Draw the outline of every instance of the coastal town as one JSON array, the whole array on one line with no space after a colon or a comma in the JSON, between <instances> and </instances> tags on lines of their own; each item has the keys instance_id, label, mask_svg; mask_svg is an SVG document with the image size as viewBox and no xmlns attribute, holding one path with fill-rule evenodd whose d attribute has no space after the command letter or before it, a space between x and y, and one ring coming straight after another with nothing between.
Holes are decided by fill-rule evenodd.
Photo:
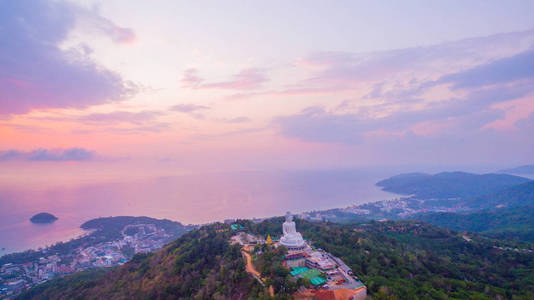
<instances>
[{"instance_id":1,"label":"coastal town","mask_svg":"<svg viewBox=\"0 0 534 300\"><path fill-rule=\"evenodd\" d=\"M338 208L326 210L305 212L298 214L299 218L314 222L322 222L326 221L337 222L349 222L357 220L371 219L380 220L388 220L403 219L417 214L433 212L458 212L468 210L458 202L459 198L437 199L439 198L423 199L413 197L403 197L361 204L352 205L342 208Z\"/></svg>"},{"instance_id":2,"label":"coastal town","mask_svg":"<svg viewBox=\"0 0 534 300\"><path fill-rule=\"evenodd\" d=\"M47 249L42 251L42 256L35 260L21 264L9 263L0 266L0 299L9 299L27 289L56 277L94 268L119 266L123 264L135 254L140 253L148 253L161 248L168 242L172 235L154 224L132 224L124 227L121 232L122 238L115 240L84 247L77 248L64 255L47 255Z\"/></svg>"},{"instance_id":3,"label":"coastal town","mask_svg":"<svg viewBox=\"0 0 534 300\"><path fill-rule=\"evenodd\" d=\"M320 299L338 299L361 300L365 299L367 295L367 290L365 286L345 263L339 258L321 249L315 248L310 242L303 239L302 235L298 232L292 215L288 211L285 221L282 226L282 235L279 239L270 237L256 236L245 232L239 224L233 224L231 229L237 232L231 239L231 243L242 245L242 253L247 263L247 270L261 285L265 286L264 280L254 266L252 257L260 252L257 246L263 244L277 248L282 247L287 248L287 253L284 258L283 264L295 279L304 278L311 284L312 288L302 288L294 295L295 299L305 300ZM265 287L271 290L272 296L272 287Z\"/></svg>"}]
</instances>

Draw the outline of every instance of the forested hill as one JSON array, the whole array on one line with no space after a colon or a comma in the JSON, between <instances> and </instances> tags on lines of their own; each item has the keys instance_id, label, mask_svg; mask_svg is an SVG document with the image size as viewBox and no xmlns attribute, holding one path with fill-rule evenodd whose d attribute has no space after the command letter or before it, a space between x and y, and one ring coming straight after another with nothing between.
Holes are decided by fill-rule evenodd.
<instances>
[{"instance_id":1,"label":"forested hill","mask_svg":"<svg viewBox=\"0 0 534 300\"><path fill-rule=\"evenodd\" d=\"M173 240L186 232L198 227L193 225L184 225L179 222L168 220L164 220L147 217L118 216L116 217L104 217L90 220L82 224L80 227L86 230L94 230L92 233L66 242L59 242L44 250L35 250L31 249L23 252L8 254L0 257L0 265L8 263L22 264L35 261L44 256L44 251L48 255L56 254L61 255L67 254L75 249L79 247L89 247L101 243L113 241L122 238L122 231L126 225L143 224L153 224L163 229L172 237L169 239Z\"/></svg>"},{"instance_id":2,"label":"forested hill","mask_svg":"<svg viewBox=\"0 0 534 300\"><path fill-rule=\"evenodd\" d=\"M433 213L420 215L415 217L416 218L435 225L456 230L481 232L496 238L501 238L512 239L520 241L534 242L534 181L530 181L516 186L510 187L494 193L469 199L462 200L460 204L464 207L481 210L458 213Z\"/></svg>"},{"instance_id":3,"label":"forested hill","mask_svg":"<svg viewBox=\"0 0 534 300\"><path fill-rule=\"evenodd\" d=\"M520 174L534 174L534 165L522 165L524 166L514 167L516 168L507 169L499 171L499 172L503 173Z\"/></svg>"},{"instance_id":4,"label":"forested hill","mask_svg":"<svg viewBox=\"0 0 534 300\"><path fill-rule=\"evenodd\" d=\"M507 188L493 193L473 198L466 201L465 206L473 208L492 208L502 206L509 207L530 205L534 205L534 181L530 181L525 183Z\"/></svg>"},{"instance_id":5,"label":"forested hill","mask_svg":"<svg viewBox=\"0 0 534 300\"><path fill-rule=\"evenodd\" d=\"M70 276L53 280L38 286L22 295L17 299L247 299L253 296L261 296L262 291L261 286L245 272L244 263L239 247L230 245L228 241L230 237L230 231L218 232L216 224L188 232L161 250L151 254L137 254L131 261L120 267L107 271L98 270L80 273Z\"/></svg>"},{"instance_id":6,"label":"forested hill","mask_svg":"<svg viewBox=\"0 0 534 300\"><path fill-rule=\"evenodd\" d=\"M437 213L425 214L415 217L418 219L434 225L459 231L481 232L496 238L503 238L534 243L534 206L519 206L521 207L502 208L498 209L459 213Z\"/></svg>"},{"instance_id":7,"label":"forested hill","mask_svg":"<svg viewBox=\"0 0 534 300\"><path fill-rule=\"evenodd\" d=\"M89 230L94 229L100 231L100 234L106 234L111 237L120 237L120 233L125 226L137 224L153 224L165 230L166 232L171 233L177 237L188 231L189 231L197 227L193 225L184 225L179 222L163 219L157 219L141 216L142 217L124 216L118 216L114 217L103 217L90 220L84 223L80 226L82 229Z\"/></svg>"},{"instance_id":8,"label":"forested hill","mask_svg":"<svg viewBox=\"0 0 534 300\"><path fill-rule=\"evenodd\" d=\"M441 199L452 198L464 198L475 197L492 193L513 186L531 181L526 178L504 174L484 174L480 175L462 172L444 172L432 175L421 173L413 173L397 175L381 181L377 183L383 190L403 195L413 195L418 198L423 199L437 198Z\"/></svg>"},{"instance_id":9,"label":"forested hill","mask_svg":"<svg viewBox=\"0 0 534 300\"><path fill-rule=\"evenodd\" d=\"M297 219L297 229L315 246L326 250L344 260L368 287L370 295L377 299L534 299L534 255L527 250L534 247L530 244L517 245L512 242L494 240L481 236L473 236L469 242L456 232L426 224L420 221L382 222L370 222L366 224L350 225L323 223L312 223ZM83 298L116 299L259 299L267 297L260 286L245 272L244 265L238 246L231 246L228 242L231 232L226 224L212 224L188 233L158 252L144 256L138 255L131 262L107 272L83 273L65 278L53 280L37 287L23 295L18 299L60 299ZM239 221L247 232L275 237L280 237L283 218L274 218L258 224L245 220ZM278 283L291 280L287 271L277 269ZM289 299L288 295L275 288L277 299ZM511 250L517 247L523 247L520 251Z\"/></svg>"}]
</instances>

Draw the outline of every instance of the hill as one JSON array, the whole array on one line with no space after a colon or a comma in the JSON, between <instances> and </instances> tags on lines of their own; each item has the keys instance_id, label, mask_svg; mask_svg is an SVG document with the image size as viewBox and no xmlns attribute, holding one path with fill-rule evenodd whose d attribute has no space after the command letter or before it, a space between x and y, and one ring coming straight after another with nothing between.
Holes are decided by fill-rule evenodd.
<instances>
[{"instance_id":1,"label":"hill","mask_svg":"<svg viewBox=\"0 0 534 300\"><path fill-rule=\"evenodd\" d=\"M534 174L534 165L523 165L525 166L521 166L513 168L501 170L499 172L503 173L520 174Z\"/></svg>"},{"instance_id":2,"label":"hill","mask_svg":"<svg viewBox=\"0 0 534 300\"><path fill-rule=\"evenodd\" d=\"M475 236L469 242L456 232L426 224L420 221L372 222L364 224L348 225L325 223L313 223L297 219L297 229L316 247L322 248L345 261L367 286L370 294L377 299L532 299L534 295L534 263L533 254L527 250L534 248L533 244L527 244L525 250L512 251L511 247L521 247L511 242L493 240L483 236ZM75 298L130 299L267 299L261 287L245 273L243 260L237 247L229 244L228 240L231 234L227 224L212 224L188 233L158 252L148 255L138 255L129 263L104 273L83 273L68 277L53 280L37 287L22 295L18 299L66 299ZM274 218L258 224L245 220L239 221L246 231L254 234L280 236L283 218ZM290 286L289 277L282 267L262 272L262 276L276 275L278 284L275 290L277 299L288 299L290 295L284 292L283 287Z\"/></svg>"},{"instance_id":3,"label":"hill","mask_svg":"<svg viewBox=\"0 0 534 300\"><path fill-rule=\"evenodd\" d=\"M42 224L52 223L58 219L57 217L49 213L43 212L35 215L30 218L31 223Z\"/></svg>"},{"instance_id":4,"label":"hill","mask_svg":"<svg viewBox=\"0 0 534 300\"><path fill-rule=\"evenodd\" d=\"M115 217L105 217L93 219L83 223L80 227L86 230L96 230L101 236L104 235L108 239L116 238L121 236L121 232L124 227L128 225L143 224L153 224L169 233L171 233L175 238L196 227L191 225L184 225L179 222L163 219L157 219L141 216L142 217L124 216L117 216Z\"/></svg>"},{"instance_id":5,"label":"hill","mask_svg":"<svg viewBox=\"0 0 534 300\"><path fill-rule=\"evenodd\" d=\"M151 254L137 254L131 261L124 265L106 272L100 271L85 272L51 281L39 286L20 296L19 299L170 299L246 299L251 295L261 290L258 284L245 272L244 264L239 247L230 245L228 241L230 237L228 232L216 232L216 226L207 226L186 234L159 251Z\"/></svg>"},{"instance_id":6,"label":"hill","mask_svg":"<svg viewBox=\"0 0 534 300\"><path fill-rule=\"evenodd\" d=\"M113 241L122 238L121 232L126 225L143 224L153 224L160 228L164 229L170 236L170 240L174 240L181 235L197 226L185 225L174 221L157 219L146 217L118 216L116 217L109 217L93 219L82 224L80 227L86 230L93 230L88 234L66 242L59 242L45 249L29 250L17 253L11 253L0 257L0 266L7 263L22 264L32 262L45 255L64 255L69 253L79 247L89 247L101 243Z\"/></svg>"},{"instance_id":7,"label":"hill","mask_svg":"<svg viewBox=\"0 0 534 300\"><path fill-rule=\"evenodd\" d=\"M420 199L426 199L435 198L439 199L456 198L464 198L475 197L495 192L511 186L517 185L530 181L526 178L504 174L474 174L462 172L444 172L432 175L421 173L413 173L397 175L378 182L376 185L382 187L383 190L403 195L413 195Z\"/></svg>"},{"instance_id":8,"label":"hill","mask_svg":"<svg viewBox=\"0 0 534 300\"><path fill-rule=\"evenodd\" d=\"M492 208L504 206L512 207L517 206L534 205L534 181L530 181L525 183L514 186L489 194L473 198L465 202L465 206L475 209L478 208Z\"/></svg>"},{"instance_id":9,"label":"hill","mask_svg":"<svg viewBox=\"0 0 534 300\"><path fill-rule=\"evenodd\" d=\"M434 225L459 231L467 231L483 233L496 238L514 239L518 241L534 242L534 206L523 206L518 207L484 210L474 212L456 213L435 213L420 215L415 218Z\"/></svg>"}]
</instances>

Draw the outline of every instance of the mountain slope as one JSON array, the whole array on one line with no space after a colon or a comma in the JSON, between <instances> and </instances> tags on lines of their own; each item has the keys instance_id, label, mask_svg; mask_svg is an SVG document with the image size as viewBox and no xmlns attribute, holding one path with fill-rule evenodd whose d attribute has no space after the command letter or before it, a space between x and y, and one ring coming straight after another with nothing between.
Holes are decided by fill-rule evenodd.
<instances>
[{"instance_id":1,"label":"mountain slope","mask_svg":"<svg viewBox=\"0 0 534 300\"><path fill-rule=\"evenodd\" d=\"M434 213L417 216L416 219L438 226L459 231L468 231L484 233L494 237L511 238L522 241L534 242L534 206L523 206L519 207L505 208L490 210L483 210L474 212L456 213Z\"/></svg>"},{"instance_id":2,"label":"mountain slope","mask_svg":"<svg viewBox=\"0 0 534 300\"><path fill-rule=\"evenodd\" d=\"M22 264L35 261L44 256L43 251L48 255L56 254L59 255L65 255L79 247L86 247L95 245L99 243L107 242L123 238L121 232L126 225L141 224L153 224L163 229L171 236L169 241L173 240L196 227L192 225L184 225L179 222L167 220L156 219L148 217L116 216L118 217L106 217L90 220L82 224L80 227L86 230L94 230L89 234L67 242L59 242L51 246L45 250L36 250L31 249L23 252L15 253L11 253L0 257L0 265L8 263Z\"/></svg>"},{"instance_id":3,"label":"mountain slope","mask_svg":"<svg viewBox=\"0 0 534 300\"><path fill-rule=\"evenodd\" d=\"M319 223L296 220L298 230L316 247L321 248L343 259L368 288L369 293L376 299L532 299L534 295L534 255L525 251L507 251L504 247L520 247L512 242L501 242L482 237L475 237L469 242L456 233L417 221L385 222L370 222L366 224L350 225ZM106 272L85 273L49 282L35 288L23 295L19 299L234 299L267 299L261 288L244 270L244 263L237 246L231 246L228 242L231 232L222 230L228 225L215 224L198 229L186 234L162 250L150 255L140 256L123 266ZM248 221L239 221L247 232L275 237L280 236L283 218L274 218L258 224ZM283 287L289 278L286 270L276 281ZM288 299L288 295L277 294L277 299ZM530 244L524 247L534 247Z\"/></svg>"},{"instance_id":4,"label":"mountain slope","mask_svg":"<svg viewBox=\"0 0 534 300\"><path fill-rule=\"evenodd\" d=\"M480 175L462 172L444 172L433 175L419 173L401 174L378 182L376 185L382 187L383 190L404 195L413 195L418 198L424 199L435 198L443 199L450 198L463 198L474 197L492 193L508 187L524 183L530 180L526 178L504 174L484 174Z\"/></svg>"},{"instance_id":5,"label":"mountain slope","mask_svg":"<svg viewBox=\"0 0 534 300\"><path fill-rule=\"evenodd\" d=\"M369 221L365 224L347 225L328 223L312 223L297 219L297 229L317 247L325 250L342 259L362 281L367 287L370 295L375 299L513 299L533 299L534 293L534 254L525 252L503 251L493 246L516 247L516 244L491 240L484 237L474 237L471 242L466 241L459 234L418 221L397 221L379 222ZM273 219L256 225L244 226L255 233L276 235L280 230L282 219Z\"/></svg>"},{"instance_id":6,"label":"mountain slope","mask_svg":"<svg viewBox=\"0 0 534 300\"><path fill-rule=\"evenodd\" d=\"M498 171L502 173L521 174L534 174L534 165L523 165L525 166L521 166L509 169L502 170Z\"/></svg>"},{"instance_id":7,"label":"mountain slope","mask_svg":"<svg viewBox=\"0 0 534 300\"><path fill-rule=\"evenodd\" d=\"M472 208L492 208L500 206L505 206L512 207L517 206L534 205L534 181L530 181L525 183L514 186L489 194L477 197L466 202L465 205Z\"/></svg>"},{"instance_id":8,"label":"mountain slope","mask_svg":"<svg viewBox=\"0 0 534 300\"><path fill-rule=\"evenodd\" d=\"M230 236L228 232L216 232L215 226L207 226L186 234L159 251L148 255L136 255L129 263L106 272L102 271L94 271L58 279L40 285L19 297L19 299L188 299L192 298L205 299L246 299L252 294L257 295L261 289L257 283L245 272L244 264L239 247L230 245L228 241Z\"/></svg>"}]
</instances>

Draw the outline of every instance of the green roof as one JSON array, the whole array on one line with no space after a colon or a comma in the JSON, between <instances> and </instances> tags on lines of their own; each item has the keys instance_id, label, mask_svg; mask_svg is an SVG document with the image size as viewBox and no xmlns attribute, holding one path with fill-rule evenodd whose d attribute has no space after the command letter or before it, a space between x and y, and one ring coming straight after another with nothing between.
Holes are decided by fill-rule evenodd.
<instances>
[{"instance_id":1,"label":"green roof","mask_svg":"<svg viewBox=\"0 0 534 300\"><path fill-rule=\"evenodd\" d=\"M319 270L315 269L310 269L306 271L302 273L301 272L301 277L306 278L310 280L320 275L322 273Z\"/></svg>"},{"instance_id":2,"label":"green roof","mask_svg":"<svg viewBox=\"0 0 534 300\"><path fill-rule=\"evenodd\" d=\"M307 267L295 267L292 269L294 270L289 273L293 276L297 276L309 270Z\"/></svg>"},{"instance_id":3,"label":"green roof","mask_svg":"<svg viewBox=\"0 0 534 300\"><path fill-rule=\"evenodd\" d=\"M326 280L324 278L320 277L315 277L310 280L310 282L314 285L320 285L326 282Z\"/></svg>"},{"instance_id":4,"label":"green roof","mask_svg":"<svg viewBox=\"0 0 534 300\"><path fill-rule=\"evenodd\" d=\"M245 228L240 224L232 224L231 227L231 229L235 231L236 230Z\"/></svg>"}]
</instances>

